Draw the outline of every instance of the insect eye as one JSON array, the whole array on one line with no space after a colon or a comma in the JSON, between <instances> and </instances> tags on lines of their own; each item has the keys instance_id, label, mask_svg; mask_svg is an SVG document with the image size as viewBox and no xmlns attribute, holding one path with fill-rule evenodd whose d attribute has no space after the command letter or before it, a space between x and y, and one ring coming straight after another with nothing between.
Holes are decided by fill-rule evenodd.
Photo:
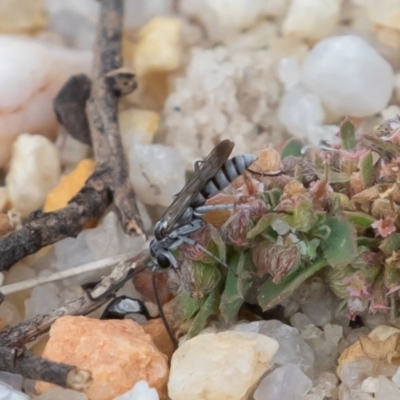
<instances>
[{"instance_id":1,"label":"insect eye","mask_svg":"<svg viewBox=\"0 0 400 400\"><path fill-rule=\"evenodd\" d=\"M163 254L159 254L157 257L157 263L160 268L165 268L165 269L170 267L171 265L170 259L166 256Z\"/></svg>"}]
</instances>

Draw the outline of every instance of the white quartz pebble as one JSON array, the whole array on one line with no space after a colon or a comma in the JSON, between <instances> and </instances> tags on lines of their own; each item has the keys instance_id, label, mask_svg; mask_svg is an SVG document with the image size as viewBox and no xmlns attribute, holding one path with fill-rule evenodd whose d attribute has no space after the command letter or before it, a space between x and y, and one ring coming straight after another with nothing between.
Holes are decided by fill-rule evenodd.
<instances>
[{"instance_id":1,"label":"white quartz pebble","mask_svg":"<svg viewBox=\"0 0 400 400\"><path fill-rule=\"evenodd\" d=\"M375 399L378 400L396 400L400 399L400 389L390 380L386 377L381 375L380 377L379 375L379 388L377 392L375 394Z\"/></svg>"},{"instance_id":2,"label":"white quartz pebble","mask_svg":"<svg viewBox=\"0 0 400 400\"><path fill-rule=\"evenodd\" d=\"M279 365L294 364L299 365L305 374L312 376L314 360L314 353L310 347L301 337L298 330L277 320L272 320L268 321L259 321L255 322L238 324L235 328L235 330L249 332L256 332L277 340L279 344L279 348L274 357L274 363Z\"/></svg>"},{"instance_id":3,"label":"white quartz pebble","mask_svg":"<svg viewBox=\"0 0 400 400\"><path fill-rule=\"evenodd\" d=\"M10 157L10 149L13 142L20 133L26 132L42 134L51 137L55 136L57 128L57 123L53 107L53 100L59 89L72 74L89 71L91 57L89 52L80 52L51 45L46 45L41 42L19 36L3 35L0 38L0 57L1 61L0 70L0 168L4 167Z\"/></svg>"},{"instance_id":4,"label":"white quartz pebble","mask_svg":"<svg viewBox=\"0 0 400 400\"><path fill-rule=\"evenodd\" d=\"M312 380L304 374L299 366L290 363L276 369L266 376L261 382L254 394L254 399L257 400L295 400L300 399L312 388Z\"/></svg>"},{"instance_id":5,"label":"white quartz pebble","mask_svg":"<svg viewBox=\"0 0 400 400\"><path fill-rule=\"evenodd\" d=\"M259 378L271 367L272 359L278 348L278 343L274 340L258 333L229 331L217 333L205 333L187 341L173 354L167 392L172 400L219 400L223 399L238 400L246 399Z\"/></svg>"},{"instance_id":6,"label":"white quartz pebble","mask_svg":"<svg viewBox=\"0 0 400 400\"><path fill-rule=\"evenodd\" d=\"M21 212L22 216L26 217L33 211L40 209L43 205L47 194L57 183L60 173L60 163L57 149L51 141L43 136L37 135L21 134L13 145L12 159L11 159L9 171L6 177L6 183L10 200L12 204L17 211Z\"/></svg>"},{"instance_id":7,"label":"white quartz pebble","mask_svg":"<svg viewBox=\"0 0 400 400\"><path fill-rule=\"evenodd\" d=\"M361 389L363 392L370 393L376 393L379 389L379 378L369 377L363 381L361 385Z\"/></svg>"},{"instance_id":8,"label":"white quartz pebble","mask_svg":"<svg viewBox=\"0 0 400 400\"><path fill-rule=\"evenodd\" d=\"M325 37L333 31L337 25L340 17L341 6L342 0L326 0L322 1L318 0L292 0L289 10L283 24L283 31L284 35L300 38L314 39L315 40Z\"/></svg>"},{"instance_id":9,"label":"white quartz pebble","mask_svg":"<svg viewBox=\"0 0 400 400\"><path fill-rule=\"evenodd\" d=\"M132 389L125 393L115 398L114 400L159 400L159 396L157 390L153 388L150 388L147 382L143 380L136 383Z\"/></svg>"},{"instance_id":10,"label":"white quartz pebble","mask_svg":"<svg viewBox=\"0 0 400 400\"><path fill-rule=\"evenodd\" d=\"M147 204L167 206L171 203L173 196L181 190L185 181L185 165L177 149L159 144L154 145L137 145L132 148L129 153L130 174L130 178L134 188L140 200Z\"/></svg>"},{"instance_id":11,"label":"white quartz pebble","mask_svg":"<svg viewBox=\"0 0 400 400\"><path fill-rule=\"evenodd\" d=\"M59 295L59 288L53 283L47 283L47 284L40 286L35 287L32 291L32 296L25 301L25 315L26 319L32 318L39 314L44 314L53 310L57 308L61 305L61 301Z\"/></svg>"},{"instance_id":12,"label":"white quartz pebble","mask_svg":"<svg viewBox=\"0 0 400 400\"><path fill-rule=\"evenodd\" d=\"M278 74L280 81L284 84L286 91L296 86L300 83L301 79L301 73L299 64L295 57L283 57L279 62L278 70Z\"/></svg>"},{"instance_id":13,"label":"white quartz pebble","mask_svg":"<svg viewBox=\"0 0 400 400\"><path fill-rule=\"evenodd\" d=\"M21 375L8 372L4 371L0 371L0 381L9 385L15 390L21 391L24 378Z\"/></svg>"},{"instance_id":14,"label":"white quartz pebble","mask_svg":"<svg viewBox=\"0 0 400 400\"><path fill-rule=\"evenodd\" d=\"M396 372L392 377L392 381L396 384L396 386L400 388L400 367L399 367Z\"/></svg>"},{"instance_id":15,"label":"white quartz pebble","mask_svg":"<svg viewBox=\"0 0 400 400\"><path fill-rule=\"evenodd\" d=\"M306 57L302 66L302 74L303 84L320 98L324 106L334 115L347 115L355 117L363 117L372 115L383 110L387 105L391 96L394 84L394 77L391 65L374 49L361 38L349 35L328 38L321 41L312 49Z\"/></svg>"},{"instance_id":16,"label":"white quartz pebble","mask_svg":"<svg viewBox=\"0 0 400 400\"><path fill-rule=\"evenodd\" d=\"M289 90L282 98L279 106L278 113L279 119L287 128L291 134L299 138L307 138L311 127L317 126L322 124L325 118L325 114L318 96L310 91L300 86L296 86Z\"/></svg>"},{"instance_id":17,"label":"white quartz pebble","mask_svg":"<svg viewBox=\"0 0 400 400\"><path fill-rule=\"evenodd\" d=\"M0 382L0 400L29 400L30 398L29 396L19 391L13 389L12 386L7 385L6 383Z\"/></svg>"}]
</instances>

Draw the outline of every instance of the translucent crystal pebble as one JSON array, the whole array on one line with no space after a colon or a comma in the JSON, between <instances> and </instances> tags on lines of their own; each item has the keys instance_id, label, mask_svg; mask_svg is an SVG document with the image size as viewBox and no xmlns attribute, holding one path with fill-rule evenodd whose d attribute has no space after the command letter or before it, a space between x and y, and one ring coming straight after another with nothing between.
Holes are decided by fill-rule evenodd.
<instances>
[{"instance_id":1,"label":"translucent crystal pebble","mask_svg":"<svg viewBox=\"0 0 400 400\"><path fill-rule=\"evenodd\" d=\"M181 190L184 184L185 174L184 163L179 153L176 149L158 144L153 145L137 145L132 148L129 154L130 175L133 186L139 198L146 204L157 204L167 206L171 203L173 196Z\"/></svg>"},{"instance_id":2,"label":"translucent crystal pebble","mask_svg":"<svg viewBox=\"0 0 400 400\"><path fill-rule=\"evenodd\" d=\"M60 163L58 153L54 144L45 137L38 135L21 134L14 143L10 167L6 180L7 187L11 203L25 218L31 212L41 208L44 203L46 195L57 183L60 173Z\"/></svg>"},{"instance_id":3,"label":"translucent crystal pebble","mask_svg":"<svg viewBox=\"0 0 400 400\"><path fill-rule=\"evenodd\" d=\"M88 232L87 230L83 230L76 238L66 238L58 242L54 246L55 264L56 270L64 270L80 265L93 261L94 257L87 244L86 239Z\"/></svg>"},{"instance_id":4,"label":"translucent crystal pebble","mask_svg":"<svg viewBox=\"0 0 400 400\"><path fill-rule=\"evenodd\" d=\"M312 388L312 382L310 378L304 374L299 366L294 364L289 363L281 367L277 368L264 378L259 385L254 394L254 400L264 400L266 399L271 400L297 400L306 394Z\"/></svg>"},{"instance_id":5,"label":"translucent crystal pebble","mask_svg":"<svg viewBox=\"0 0 400 400\"><path fill-rule=\"evenodd\" d=\"M392 377L392 381L396 384L396 386L400 388L400 367L399 367L396 372Z\"/></svg>"},{"instance_id":6,"label":"translucent crystal pebble","mask_svg":"<svg viewBox=\"0 0 400 400\"><path fill-rule=\"evenodd\" d=\"M299 138L307 138L308 136L309 127L320 125L323 123L325 116L320 100L317 95L300 86L296 86L289 90L282 98L279 107L278 113L279 119L287 128L290 133Z\"/></svg>"},{"instance_id":7,"label":"translucent crystal pebble","mask_svg":"<svg viewBox=\"0 0 400 400\"><path fill-rule=\"evenodd\" d=\"M150 388L147 382L143 380L136 383L132 389L125 393L117 397L113 400L159 400L159 396L157 390L153 388Z\"/></svg>"},{"instance_id":8,"label":"translucent crystal pebble","mask_svg":"<svg viewBox=\"0 0 400 400\"><path fill-rule=\"evenodd\" d=\"M288 36L295 37L313 39L320 39L326 36L334 30L340 18L341 6L341 0L326 0L322 2L318 0L292 0L288 13L283 23L283 33Z\"/></svg>"},{"instance_id":9,"label":"translucent crystal pebble","mask_svg":"<svg viewBox=\"0 0 400 400\"><path fill-rule=\"evenodd\" d=\"M376 393L379 389L379 379L374 377L367 377L361 384L361 389L363 392L370 393Z\"/></svg>"},{"instance_id":10,"label":"translucent crystal pebble","mask_svg":"<svg viewBox=\"0 0 400 400\"><path fill-rule=\"evenodd\" d=\"M375 399L378 400L398 400L400 397L400 389L390 380L384 376L379 376L379 389L375 394Z\"/></svg>"},{"instance_id":11,"label":"translucent crystal pebble","mask_svg":"<svg viewBox=\"0 0 400 400\"><path fill-rule=\"evenodd\" d=\"M317 301L313 302L308 302L302 305L301 308L302 312L311 320L314 325L319 326L324 326L329 323L330 323L334 315L334 309L332 297L328 291L324 296Z\"/></svg>"},{"instance_id":12,"label":"translucent crystal pebble","mask_svg":"<svg viewBox=\"0 0 400 400\"><path fill-rule=\"evenodd\" d=\"M85 393L84 393L69 389L65 389L60 387L57 387L49 389L42 394L38 396L34 397L34 400L67 400L65 399L72 400L86 400L88 399Z\"/></svg>"},{"instance_id":13,"label":"translucent crystal pebble","mask_svg":"<svg viewBox=\"0 0 400 400\"><path fill-rule=\"evenodd\" d=\"M100 259L141 249L144 243L144 239L138 236L136 237L125 234L115 212L111 211L104 216L95 228L87 231L86 240L89 249L93 255L95 260Z\"/></svg>"},{"instance_id":14,"label":"translucent crystal pebble","mask_svg":"<svg viewBox=\"0 0 400 400\"><path fill-rule=\"evenodd\" d=\"M6 383L10 386L15 390L21 391L23 382L23 378L21 375L8 372L4 371L0 371L0 382Z\"/></svg>"},{"instance_id":15,"label":"translucent crystal pebble","mask_svg":"<svg viewBox=\"0 0 400 400\"><path fill-rule=\"evenodd\" d=\"M25 307L26 309L25 316L27 319L32 318L39 314L43 314L51 311L62 305L59 296L59 288L55 284L51 283L47 283L47 284L40 286L35 287L32 291L32 295L29 299L25 300Z\"/></svg>"},{"instance_id":16,"label":"translucent crystal pebble","mask_svg":"<svg viewBox=\"0 0 400 400\"><path fill-rule=\"evenodd\" d=\"M1 382L0 383L0 400L29 400L30 398L29 396L19 391L13 389L13 387L8 385L8 384Z\"/></svg>"},{"instance_id":17,"label":"translucent crystal pebble","mask_svg":"<svg viewBox=\"0 0 400 400\"><path fill-rule=\"evenodd\" d=\"M381 55L361 38L349 35L328 38L321 41L311 50L305 59L302 68L303 84L320 98L324 106L335 115L348 115L356 117L362 117L372 115L383 110L386 106L391 96L394 84L394 77L392 67Z\"/></svg>"},{"instance_id":18,"label":"translucent crystal pebble","mask_svg":"<svg viewBox=\"0 0 400 400\"><path fill-rule=\"evenodd\" d=\"M277 340L279 344L279 348L274 357L274 363L280 365L285 365L289 363L296 364L302 369L304 373L312 377L313 373L314 353L310 346L302 339L297 329L284 324L277 320L272 320L268 321L260 321L243 324L239 324L234 328L235 330L260 333Z\"/></svg>"},{"instance_id":19,"label":"translucent crystal pebble","mask_svg":"<svg viewBox=\"0 0 400 400\"><path fill-rule=\"evenodd\" d=\"M301 79L301 73L299 64L295 57L286 57L279 60L278 74L279 78L284 85L286 90L288 90L296 86L300 83Z\"/></svg>"}]
</instances>

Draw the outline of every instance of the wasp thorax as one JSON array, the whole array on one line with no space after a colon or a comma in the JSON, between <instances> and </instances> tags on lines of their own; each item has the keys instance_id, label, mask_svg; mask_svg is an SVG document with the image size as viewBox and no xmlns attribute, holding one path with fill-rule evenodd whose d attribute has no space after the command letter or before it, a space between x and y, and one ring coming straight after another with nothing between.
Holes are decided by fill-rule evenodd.
<instances>
[{"instance_id":1,"label":"wasp thorax","mask_svg":"<svg viewBox=\"0 0 400 400\"><path fill-rule=\"evenodd\" d=\"M154 229L154 235L155 239L159 241L163 239L165 237L164 232L167 224L165 220L163 219L156 222Z\"/></svg>"}]
</instances>

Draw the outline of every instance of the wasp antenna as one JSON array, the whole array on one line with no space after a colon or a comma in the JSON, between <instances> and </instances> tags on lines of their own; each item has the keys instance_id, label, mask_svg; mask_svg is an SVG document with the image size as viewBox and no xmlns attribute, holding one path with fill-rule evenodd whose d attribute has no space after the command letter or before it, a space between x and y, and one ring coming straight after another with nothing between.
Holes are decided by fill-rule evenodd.
<instances>
[{"instance_id":1,"label":"wasp antenna","mask_svg":"<svg viewBox=\"0 0 400 400\"><path fill-rule=\"evenodd\" d=\"M168 335L176 350L178 347L178 342L173 334L173 333L164 313L158 293L156 281L156 276L155 269L153 269L152 272L152 284L157 306L159 311L160 316L165 327Z\"/></svg>"}]
</instances>

